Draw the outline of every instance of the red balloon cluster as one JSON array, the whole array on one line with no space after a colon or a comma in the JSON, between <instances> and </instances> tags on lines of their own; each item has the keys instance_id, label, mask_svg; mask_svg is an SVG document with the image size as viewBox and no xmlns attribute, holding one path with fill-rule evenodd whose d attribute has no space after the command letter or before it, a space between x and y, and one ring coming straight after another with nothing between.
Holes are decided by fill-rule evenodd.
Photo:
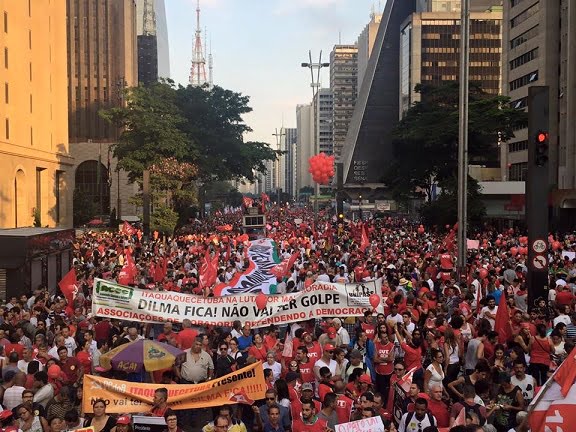
<instances>
[{"instance_id":1,"label":"red balloon cluster","mask_svg":"<svg viewBox=\"0 0 576 432\"><path fill-rule=\"evenodd\" d=\"M330 179L334 176L334 160L335 160L333 155L329 156L322 152L309 158L309 171L312 175L313 180L317 183L325 185L329 183Z\"/></svg>"}]
</instances>

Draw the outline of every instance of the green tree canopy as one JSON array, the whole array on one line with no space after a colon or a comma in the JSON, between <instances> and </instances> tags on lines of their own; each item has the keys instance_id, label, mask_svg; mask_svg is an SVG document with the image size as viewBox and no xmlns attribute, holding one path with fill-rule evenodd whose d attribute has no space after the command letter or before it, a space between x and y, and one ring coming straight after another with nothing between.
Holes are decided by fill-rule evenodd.
<instances>
[{"instance_id":1,"label":"green tree canopy","mask_svg":"<svg viewBox=\"0 0 576 432\"><path fill-rule=\"evenodd\" d=\"M397 199L404 199L414 195L416 188L421 188L430 199L433 184L437 182L445 191L454 192L455 185L452 179L456 177L457 167L459 125L459 92L458 83L449 83L438 87L417 85L416 90L421 96L421 101L414 104L406 113L393 132L393 142L394 154L382 180L390 187ZM526 113L510 108L510 101L508 97L488 95L475 85L471 85L469 99L469 163L490 166L498 161L498 141L505 142L514 136L513 130L526 123Z\"/></svg>"}]
</instances>

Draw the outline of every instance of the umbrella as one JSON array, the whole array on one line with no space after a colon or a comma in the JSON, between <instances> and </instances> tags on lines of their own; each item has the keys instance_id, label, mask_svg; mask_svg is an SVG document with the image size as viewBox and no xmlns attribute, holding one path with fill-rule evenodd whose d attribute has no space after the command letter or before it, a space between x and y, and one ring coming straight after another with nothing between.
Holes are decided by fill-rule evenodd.
<instances>
[{"instance_id":1,"label":"umbrella","mask_svg":"<svg viewBox=\"0 0 576 432\"><path fill-rule=\"evenodd\" d=\"M172 366L178 357L184 355L184 351L170 345L163 343L145 339L141 339L121 345L106 353L100 357L100 365L108 370L112 368L116 370L134 373L140 372L143 368L147 371L154 371L168 368Z\"/></svg>"}]
</instances>

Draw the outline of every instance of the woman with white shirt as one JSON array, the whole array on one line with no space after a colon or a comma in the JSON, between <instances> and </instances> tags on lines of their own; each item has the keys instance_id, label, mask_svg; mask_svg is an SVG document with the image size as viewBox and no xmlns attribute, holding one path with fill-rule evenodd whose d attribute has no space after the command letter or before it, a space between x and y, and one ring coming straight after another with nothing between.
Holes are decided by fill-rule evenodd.
<instances>
[{"instance_id":1,"label":"woman with white shirt","mask_svg":"<svg viewBox=\"0 0 576 432\"><path fill-rule=\"evenodd\" d=\"M273 350L269 350L266 357L267 361L263 365L263 369L271 369L273 375L272 384L280 377L282 371L282 367L280 363L276 361L276 352Z\"/></svg>"}]
</instances>

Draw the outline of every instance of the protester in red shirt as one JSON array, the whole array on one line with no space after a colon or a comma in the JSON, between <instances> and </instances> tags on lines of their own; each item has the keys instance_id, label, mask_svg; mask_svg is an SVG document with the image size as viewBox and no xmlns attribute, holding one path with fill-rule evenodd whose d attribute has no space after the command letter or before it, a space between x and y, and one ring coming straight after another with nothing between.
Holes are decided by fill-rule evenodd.
<instances>
[{"instance_id":1,"label":"protester in red shirt","mask_svg":"<svg viewBox=\"0 0 576 432\"><path fill-rule=\"evenodd\" d=\"M325 432L327 427L327 420L319 419L316 413L317 411L314 403L310 400L305 400L307 401L302 402L302 407L301 414L300 418L294 419L293 423L292 432Z\"/></svg>"},{"instance_id":2,"label":"protester in red shirt","mask_svg":"<svg viewBox=\"0 0 576 432\"><path fill-rule=\"evenodd\" d=\"M190 319L184 319L182 322L182 330L177 334L176 339L178 347L182 350L186 350L190 349L193 345L195 340L198 335L197 331L191 328L192 326Z\"/></svg>"},{"instance_id":3,"label":"protester in red shirt","mask_svg":"<svg viewBox=\"0 0 576 432\"><path fill-rule=\"evenodd\" d=\"M66 378L64 384L68 385L72 385L80 382L83 375L83 369L82 365L79 360L74 357L68 357L68 350L64 345L58 349L58 353L60 364L61 369Z\"/></svg>"},{"instance_id":4,"label":"protester in red shirt","mask_svg":"<svg viewBox=\"0 0 576 432\"><path fill-rule=\"evenodd\" d=\"M296 355L296 360L299 364L301 378L303 383L311 383L315 382L315 376L313 368L316 361L310 359L308 356L308 352L307 347L303 345L297 348Z\"/></svg>"},{"instance_id":5,"label":"protester in red shirt","mask_svg":"<svg viewBox=\"0 0 576 432\"><path fill-rule=\"evenodd\" d=\"M377 340L375 342L375 351L373 361L375 365L376 379L376 389L384 396L384 405L386 404L390 383L390 379L393 372L394 364L394 344L390 342L389 337L386 331L379 331Z\"/></svg>"}]
</instances>

